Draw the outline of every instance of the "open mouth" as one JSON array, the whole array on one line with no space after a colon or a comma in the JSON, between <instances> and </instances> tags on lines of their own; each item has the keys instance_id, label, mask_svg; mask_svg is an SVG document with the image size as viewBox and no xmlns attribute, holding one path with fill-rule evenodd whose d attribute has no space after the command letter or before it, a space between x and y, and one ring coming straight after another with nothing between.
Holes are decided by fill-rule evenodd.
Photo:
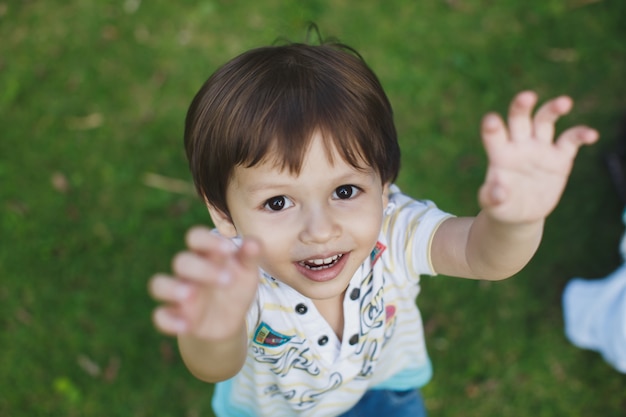
<instances>
[{"instance_id":1,"label":"open mouth","mask_svg":"<svg viewBox=\"0 0 626 417\"><path fill-rule=\"evenodd\" d=\"M316 271L325 269L330 268L339 262L339 261L343 256L343 254L338 254L327 258L321 259L313 259L297 262L302 266L310 270Z\"/></svg>"}]
</instances>

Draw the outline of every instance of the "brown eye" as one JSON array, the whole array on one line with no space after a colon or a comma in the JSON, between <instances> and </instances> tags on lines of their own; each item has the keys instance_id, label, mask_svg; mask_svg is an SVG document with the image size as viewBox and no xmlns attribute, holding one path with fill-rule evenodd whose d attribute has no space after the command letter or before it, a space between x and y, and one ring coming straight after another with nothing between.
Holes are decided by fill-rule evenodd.
<instances>
[{"instance_id":1,"label":"brown eye","mask_svg":"<svg viewBox=\"0 0 626 417\"><path fill-rule=\"evenodd\" d=\"M345 200L355 197L361 190L355 186L351 185L343 185L336 188L333 194L333 198Z\"/></svg>"},{"instance_id":2,"label":"brown eye","mask_svg":"<svg viewBox=\"0 0 626 417\"><path fill-rule=\"evenodd\" d=\"M287 197L283 196L276 196L269 199L265 202L264 207L265 208L271 211L280 211L292 206L294 204Z\"/></svg>"}]
</instances>

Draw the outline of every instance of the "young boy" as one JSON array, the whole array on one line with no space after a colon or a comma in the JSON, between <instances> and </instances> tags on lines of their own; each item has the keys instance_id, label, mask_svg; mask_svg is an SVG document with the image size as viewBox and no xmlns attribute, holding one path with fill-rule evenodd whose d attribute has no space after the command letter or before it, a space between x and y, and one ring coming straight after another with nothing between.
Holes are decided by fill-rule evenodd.
<instances>
[{"instance_id":1,"label":"young boy","mask_svg":"<svg viewBox=\"0 0 626 417\"><path fill-rule=\"evenodd\" d=\"M544 221L560 199L579 146L593 143L599 135L587 126L572 127L553 142L555 120L569 111L573 102L565 96L548 101L532 114L537 98L533 92L521 92L511 103L507 125L495 114L487 114L482 123L482 135L489 161L486 179L478 194L482 211L475 217L455 217L439 210L433 203L407 198L393 183L398 173L400 157L391 106L377 78L356 52L341 44L293 44L253 49L231 60L210 77L192 101L186 120L185 144L193 178L217 229L192 228L185 238L189 250L174 257L173 276L159 274L152 278L149 291L162 304L155 310L154 321L159 331L178 336L180 352L189 370L201 380L217 383L213 404L217 416L355 416L360 415L415 416L426 415L418 391L431 377L421 318L415 303L421 274L497 280L514 275L530 260L540 243Z\"/></svg>"}]
</instances>

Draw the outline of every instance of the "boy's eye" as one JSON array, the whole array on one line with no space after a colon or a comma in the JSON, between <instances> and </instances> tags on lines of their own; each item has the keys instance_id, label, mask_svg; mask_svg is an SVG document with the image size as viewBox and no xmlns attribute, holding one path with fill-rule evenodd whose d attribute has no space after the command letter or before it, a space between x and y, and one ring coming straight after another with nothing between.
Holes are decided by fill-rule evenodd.
<instances>
[{"instance_id":1,"label":"boy's eye","mask_svg":"<svg viewBox=\"0 0 626 417\"><path fill-rule=\"evenodd\" d=\"M348 199L353 198L360 193L360 189L353 185L343 185L336 188L333 194L333 198L340 199Z\"/></svg>"},{"instance_id":2,"label":"boy's eye","mask_svg":"<svg viewBox=\"0 0 626 417\"><path fill-rule=\"evenodd\" d=\"M293 202L285 196L278 196L268 199L265 203L263 207L271 211L280 211L292 206L293 206Z\"/></svg>"}]
</instances>

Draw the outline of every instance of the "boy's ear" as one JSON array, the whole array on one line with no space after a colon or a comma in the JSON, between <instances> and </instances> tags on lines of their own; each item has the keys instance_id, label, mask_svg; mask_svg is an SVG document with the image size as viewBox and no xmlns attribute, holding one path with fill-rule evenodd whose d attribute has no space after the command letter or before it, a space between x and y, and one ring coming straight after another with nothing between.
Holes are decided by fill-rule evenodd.
<instances>
[{"instance_id":1,"label":"boy's ear","mask_svg":"<svg viewBox=\"0 0 626 417\"><path fill-rule=\"evenodd\" d=\"M383 210L386 208L389 202L389 190L390 184L389 182L385 182L387 183L383 184L382 196L382 200Z\"/></svg>"},{"instance_id":2,"label":"boy's ear","mask_svg":"<svg viewBox=\"0 0 626 417\"><path fill-rule=\"evenodd\" d=\"M212 205L207 202L206 204L211 218L219 233L223 236L229 238L233 238L237 236L237 232L235 227L229 215L226 214L222 211L216 208Z\"/></svg>"}]
</instances>

